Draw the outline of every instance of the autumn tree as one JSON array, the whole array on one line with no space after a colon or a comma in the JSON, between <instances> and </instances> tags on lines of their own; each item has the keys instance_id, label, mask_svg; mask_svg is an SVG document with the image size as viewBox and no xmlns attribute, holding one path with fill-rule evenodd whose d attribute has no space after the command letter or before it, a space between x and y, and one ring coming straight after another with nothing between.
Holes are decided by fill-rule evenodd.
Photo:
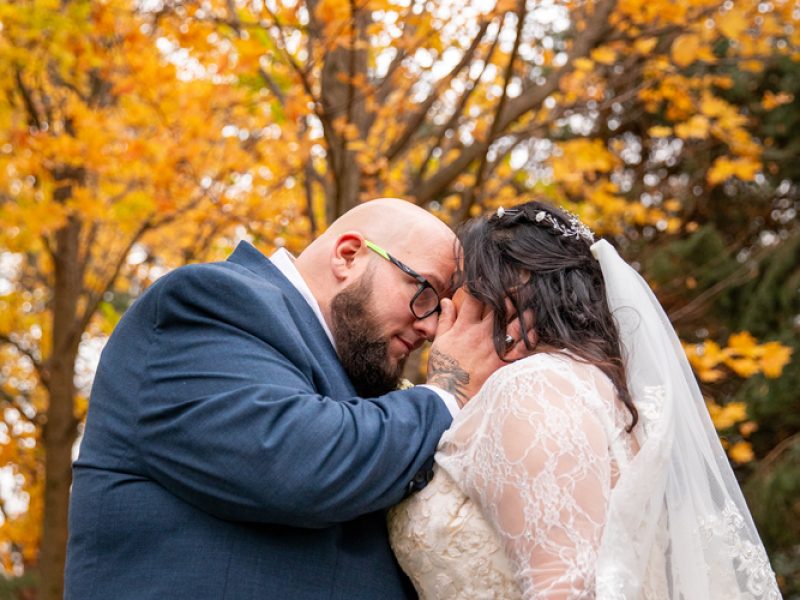
<instances>
[{"instance_id":1,"label":"autumn tree","mask_svg":"<svg viewBox=\"0 0 800 600\"><path fill-rule=\"evenodd\" d=\"M640 197L650 188L682 185L658 174L699 146L716 157L702 174L701 184L709 188L734 176L751 181L760 170L761 147L747 129L748 114L720 94L732 85L730 76L715 74L720 65L735 64L754 70L772 55L790 55L798 40L792 3L724 2L617 1L532 3L505 0L484 11L471 4L420 2L314 0L282 3L180 2L181 26L214 22L221 40L230 42L231 58L247 83L266 94L283 140L296 144L287 160L307 167L298 181L311 205L328 220L363 199L384 194L406 196L459 220L476 208L515 198L549 181L549 194L559 200L586 203L584 211L597 225L614 231L621 219L668 221L674 206L658 196L643 204Z\"/></svg>"},{"instance_id":2,"label":"autumn tree","mask_svg":"<svg viewBox=\"0 0 800 600\"><path fill-rule=\"evenodd\" d=\"M136 3L34 0L0 4L0 223L0 399L2 406L0 453L8 478L18 486L2 508L26 499L27 511L20 515L3 510L1 557L7 574L32 569L39 573L39 598L61 598L67 527L67 511L73 449L87 405L86 345L110 331L127 299L139 293L164 267L207 256L219 232L247 219L280 216L280 203L265 211L240 181L257 156L229 128L251 119L246 96L225 77L224 67L208 53L205 64L187 57L160 36L157 15L136 13ZM158 245L160 262L150 261L142 248Z\"/></svg>"},{"instance_id":3,"label":"autumn tree","mask_svg":"<svg viewBox=\"0 0 800 600\"><path fill-rule=\"evenodd\" d=\"M762 146L763 169L752 182L732 179L714 187L706 197L684 205L692 211L686 215L697 229L638 242L636 253L646 256L644 269L659 285L660 296L672 302L672 318L688 345L706 394L715 400L709 406L747 493L757 523L787 597L800 592L800 562L796 551L800 530L787 524L796 522L800 512L795 500L800 489L800 463L796 460L800 441L800 407L796 392L800 379L800 363L794 359L779 372L768 368L754 375L753 357L760 352L752 337L773 340L762 358L782 360L781 354L799 355L800 301L797 291L800 280L800 170L795 159L799 143L794 133L800 125L800 64L787 57L773 57L746 71L733 64L718 69L730 77L733 85L722 93L727 102L744 107L749 115L748 127ZM688 174L714 158L700 154L680 168ZM718 343L733 335L734 344L724 350ZM744 384L736 374L749 376Z\"/></svg>"},{"instance_id":4,"label":"autumn tree","mask_svg":"<svg viewBox=\"0 0 800 600\"><path fill-rule=\"evenodd\" d=\"M286 159L305 166L298 184L315 229L358 202L379 195L407 197L456 224L470 215L539 195L575 210L601 234L609 235L647 274L687 340L686 349L709 397L709 406L735 464L746 465L755 458L750 436L759 428L737 394L745 378L776 379L793 354L780 330L761 330L762 343L749 334L743 320L723 317L725 303L763 270L773 249L762 235L771 231L774 211L787 216L793 207L785 191L788 165L776 160L777 153L792 156L764 124L794 101L794 91L773 85L751 85L777 64L797 65L798 13L793 2L640 0L539 3L509 0L480 8L475 3L311 0L269 3L205 2L180 4L185 22L216 23L248 85L267 93L282 138L298 150Z\"/></svg>"},{"instance_id":5,"label":"autumn tree","mask_svg":"<svg viewBox=\"0 0 800 600\"><path fill-rule=\"evenodd\" d=\"M797 62L798 15L792 2L642 1L551 2L502 1L488 7L417 2L316 0L303 3L182 3L183 22L216 23L248 85L267 92L282 137L298 149L288 160L305 165L301 182L312 226L328 221L359 201L383 194L410 198L456 224L470 215L539 194L575 210L601 234L614 236L621 248L651 270L663 302L687 331L707 314L710 299L746 280L753 261L738 262L730 257L744 251L768 255L756 237L763 228L756 216L772 210L777 198L764 177L774 166L774 140L759 129L759 118L793 101L793 93L764 86L745 101L740 86L779 61ZM707 379L726 372L746 378L758 372L777 376L792 354L778 342L759 344L739 331L718 326L690 339L689 353L707 352L695 365ZM658 266L675 254L659 253L670 240L692 238L696 248L712 238L711 223L727 234L706 248L727 278L681 279L674 286L659 277ZM731 189L750 190L763 198L730 203ZM725 372L702 364L728 365Z\"/></svg>"}]
</instances>

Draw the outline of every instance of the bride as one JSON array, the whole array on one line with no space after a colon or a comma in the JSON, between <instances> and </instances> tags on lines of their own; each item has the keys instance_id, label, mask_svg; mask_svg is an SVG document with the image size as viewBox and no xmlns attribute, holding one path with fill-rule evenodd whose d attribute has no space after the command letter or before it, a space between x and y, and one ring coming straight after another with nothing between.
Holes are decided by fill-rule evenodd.
<instances>
[{"instance_id":1,"label":"bride","mask_svg":"<svg viewBox=\"0 0 800 600\"><path fill-rule=\"evenodd\" d=\"M462 232L465 290L495 311L495 345L501 357L517 343L505 329L520 314L520 336L531 353L496 372L457 417L438 445L434 478L428 486L393 509L389 517L390 537L397 558L423 599L487 598L716 599L781 598L769 562L678 340L664 312L642 278L604 241L594 242L591 232L575 218L536 201L471 222Z\"/></svg>"}]
</instances>

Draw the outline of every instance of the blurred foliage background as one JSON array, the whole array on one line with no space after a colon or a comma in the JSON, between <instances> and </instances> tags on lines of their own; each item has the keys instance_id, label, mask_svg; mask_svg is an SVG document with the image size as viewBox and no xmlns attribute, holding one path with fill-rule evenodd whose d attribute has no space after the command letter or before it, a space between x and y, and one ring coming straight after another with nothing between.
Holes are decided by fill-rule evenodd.
<instances>
[{"instance_id":1,"label":"blurred foliage background","mask_svg":"<svg viewBox=\"0 0 800 600\"><path fill-rule=\"evenodd\" d=\"M282 245L297 253L334 218L357 203L380 196L403 196L455 225L472 216L539 196L574 211L622 252L650 281L681 335L725 447L741 480L786 598L800 598L800 370L800 228L797 220L800 135L800 3L794 0L199 0L7 0L0 2L0 475L0 597L61 599L71 463L80 435L97 356L123 311L156 277L184 263L223 258L244 238L268 253Z\"/></svg>"}]
</instances>

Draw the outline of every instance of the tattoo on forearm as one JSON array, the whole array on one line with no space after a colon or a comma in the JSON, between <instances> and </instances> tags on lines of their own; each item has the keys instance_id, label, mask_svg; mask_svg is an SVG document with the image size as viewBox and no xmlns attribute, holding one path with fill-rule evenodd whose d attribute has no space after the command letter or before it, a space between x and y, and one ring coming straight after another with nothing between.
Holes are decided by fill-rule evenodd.
<instances>
[{"instance_id":1,"label":"tattoo on forearm","mask_svg":"<svg viewBox=\"0 0 800 600\"><path fill-rule=\"evenodd\" d=\"M469 399L466 389L470 381L470 374L464 370L454 358L435 349L432 349L429 359L428 383L438 386L454 395L458 402L462 407Z\"/></svg>"}]
</instances>

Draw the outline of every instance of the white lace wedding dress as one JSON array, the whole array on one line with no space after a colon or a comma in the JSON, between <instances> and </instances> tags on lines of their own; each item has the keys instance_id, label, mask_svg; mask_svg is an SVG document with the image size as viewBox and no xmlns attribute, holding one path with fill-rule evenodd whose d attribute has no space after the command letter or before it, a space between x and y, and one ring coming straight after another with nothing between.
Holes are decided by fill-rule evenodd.
<instances>
[{"instance_id":1,"label":"white lace wedding dress","mask_svg":"<svg viewBox=\"0 0 800 600\"><path fill-rule=\"evenodd\" d=\"M434 477L427 487L392 509L389 515L390 540L395 554L423 600L557 598L724 600L780 597L763 547L744 525L749 518L719 492L725 506L690 507L699 517L686 520L686 489L663 462L675 451L694 452L690 447L674 448L659 441L674 437L662 423L664 393L658 389L637 401L640 417L638 436L625 432L631 413L617 400L613 385L599 369L577 361L565 354L536 354L498 370L459 414L438 445ZM672 492L676 485L685 492Z\"/></svg>"},{"instance_id":2,"label":"white lace wedding dress","mask_svg":"<svg viewBox=\"0 0 800 600\"><path fill-rule=\"evenodd\" d=\"M391 544L403 569L409 574L421 598L547 598L586 597L593 586L595 566L611 487L634 454L635 441L625 430L631 414L617 399L612 384L599 369L579 362L564 354L537 354L499 370L463 410L442 438L436 456L435 476L428 486L399 505L389 514Z\"/></svg>"}]
</instances>

